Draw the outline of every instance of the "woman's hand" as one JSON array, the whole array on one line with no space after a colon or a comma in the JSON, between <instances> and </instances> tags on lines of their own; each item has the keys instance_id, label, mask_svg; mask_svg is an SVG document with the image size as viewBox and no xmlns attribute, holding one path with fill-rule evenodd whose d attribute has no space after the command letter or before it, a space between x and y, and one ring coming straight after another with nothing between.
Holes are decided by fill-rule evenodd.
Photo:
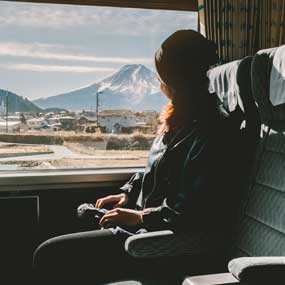
<instances>
[{"instance_id":1,"label":"woman's hand","mask_svg":"<svg viewBox=\"0 0 285 285\"><path fill-rule=\"evenodd\" d=\"M121 194L115 195L111 195L97 200L95 206L95 207L99 208L103 208L104 206L104 205L115 202L116 203L113 207L114 209L117 208L121 207L127 204L128 200L128 198L127 194L123 193Z\"/></svg>"},{"instance_id":2,"label":"woman's hand","mask_svg":"<svg viewBox=\"0 0 285 285\"><path fill-rule=\"evenodd\" d=\"M124 225L131 226L137 225L142 223L143 211L132 210L132 209L117 208L109 211L103 216L99 223L101 227L107 228L115 226L120 226Z\"/></svg>"}]
</instances>

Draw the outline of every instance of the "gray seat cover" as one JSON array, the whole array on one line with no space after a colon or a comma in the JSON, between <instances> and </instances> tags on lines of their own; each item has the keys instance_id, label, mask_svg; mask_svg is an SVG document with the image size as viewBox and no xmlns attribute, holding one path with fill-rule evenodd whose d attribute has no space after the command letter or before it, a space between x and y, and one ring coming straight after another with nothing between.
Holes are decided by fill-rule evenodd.
<instances>
[{"instance_id":1,"label":"gray seat cover","mask_svg":"<svg viewBox=\"0 0 285 285\"><path fill-rule=\"evenodd\" d=\"M283 63L284 59L279 54L285 54L285 46L259 51L254 57L252 65L252 86L253 94L257 103L262 123L262 128L259 141L259 150L256 157L255 164L256 165L251 186L242 207L243 211L238 225L234 234L235 240L232 255L229 259L241 256L285 256L285 103L282 98L279 99L275 97L272 101L272 90L277 90L285 86L285 78L281 75L285 72L282 68L282 74L278 75L274 69L274 76L276 80L272 80L272 74L271 74L273 62L278 66L285 68ZM229 272L224 274L187 277L182 285L203 285L228 284L230 279L235 279ZM281 92L277 92L278 96L283 96L284 88ZM275 102L279 102L275 107Z\"/></svg>"},{"instance_id":2,"label":"gray seat cover","mask_svg":"<svg viewBox=\"0 0 285 285\"><path fill-rule=\"evenodd\" d=\"M269 97L270 84L273 84L270 80L272 64L277 48L259 51L255 56L252 65L252 84L253 94L258 105L261 119L263 124L260 139L260 152L256 161L257 166L252 185L246 203L245 211L240 224L237 230L238 236L236 243L236 256L276 256L285 255L285 104L273 106ZM285 45L277 49L285 49Z\"/></svg>"}]
</instances>

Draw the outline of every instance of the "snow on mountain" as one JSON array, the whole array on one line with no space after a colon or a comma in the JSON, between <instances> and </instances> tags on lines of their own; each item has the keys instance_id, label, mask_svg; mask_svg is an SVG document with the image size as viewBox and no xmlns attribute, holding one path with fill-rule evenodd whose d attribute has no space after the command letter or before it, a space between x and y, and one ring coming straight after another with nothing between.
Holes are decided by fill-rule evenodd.
<instances>
[{"instance_id":1,"label":"snow on mountain","mask_svg":"<svg viewBox=\"0 0 285 285\"><path fill-rule=\"evenodd\" d=\"M74 111L78 111L84 109L89 110L91 106L95 107L96 103L96 92L101 91L100 98L100 110L107 109L131 109L135 111L140 111L150 109L160 111L162 107L168 100L159 91L159 82L155 73L143 65L135 64L133 65L124 65L119 71L99 82L64 94L35 100L34 103L43 108L49 108L54 107L68 109Z\"/></svg>"},{"instance_id":2,"label":"snow on mountain","mask_svg":"<svg viewBox=\"0 0 285 285\"><path fill-rule=\"evenodd\" d=\"M118 72L102 81L99 84L99 91L109 90L113 92L129 95L131 99L138 101L146 95L155 93L159 91L158 81L154 72L147 68L143 65L124 65Z\"/></svg>"}]
</instances>

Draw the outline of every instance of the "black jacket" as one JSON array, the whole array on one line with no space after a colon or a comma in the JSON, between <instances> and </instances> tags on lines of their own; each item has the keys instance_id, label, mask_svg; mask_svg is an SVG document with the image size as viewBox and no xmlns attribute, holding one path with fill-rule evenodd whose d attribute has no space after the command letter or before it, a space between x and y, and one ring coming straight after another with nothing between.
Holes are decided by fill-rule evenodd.
<instances>
[{"instance_id":1,"label":"black jacket","mask_svg":"<svg viewBox=\"0 0 285 285\"><path fill-rule=\"evenodd\" d=\"M241 145L239 144L240 138L239 122L223 115L216 107L214 101L210 100L209 111L206 118L195 120L190 124L180 129L171 140L167 142L165 134L158 135L154 141L150 150L148 161L144 173L137 173L120 189L129 195L129 206L138 209L150 208L150 213L144 216L144 227L149 230L175 229L192 230L214 229L216 230L225 228L231 221L233 214L237 182L240 164L239 153L238 149Z\"/></svg>"}]
</instances>

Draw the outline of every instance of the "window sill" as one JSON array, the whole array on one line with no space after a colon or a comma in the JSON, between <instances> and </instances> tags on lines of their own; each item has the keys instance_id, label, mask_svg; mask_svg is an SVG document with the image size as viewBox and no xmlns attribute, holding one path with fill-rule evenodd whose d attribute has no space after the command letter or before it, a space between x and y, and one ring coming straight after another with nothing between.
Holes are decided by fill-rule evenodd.
<instances>
[{"instance_id":1,"label":"window sill","mask_svg":"<svg viewBox=\"0 0 285 285\"><path fill-rule=\"evenodd\" d=\"M85 187L115 185L129 179L132 174L136 172L143 172L144 168L139 167L135 168L109 168L87 169L79 169L81 170L73 169L47 170L24 171L2 172L0 174L0 192L15 191L25 191L32 190L34 191L50 189L56 189L79 188L81 189Z\"/></svg>"}]
</instances>

